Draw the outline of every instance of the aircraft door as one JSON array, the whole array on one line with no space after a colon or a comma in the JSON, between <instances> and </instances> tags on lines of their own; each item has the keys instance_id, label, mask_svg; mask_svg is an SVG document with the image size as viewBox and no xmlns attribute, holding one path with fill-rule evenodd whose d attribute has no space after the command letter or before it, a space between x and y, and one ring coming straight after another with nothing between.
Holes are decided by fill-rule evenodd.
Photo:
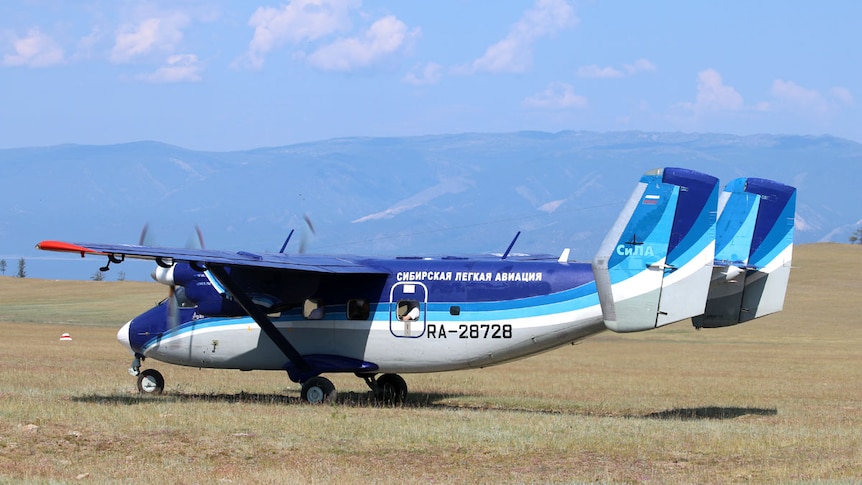
<instances>
[{"instance_id":1,"label":"aircraft door","mask_svg":"<svg viewBox=\"0 0 862 485\"><path fill-rule=\"evenodd\" d=\"M390 331L395 337L410 338L417 338L424 335L427 309L427 288L423 283L415 282L397 282L390 290Z\"/></svg>"}]
</instances>

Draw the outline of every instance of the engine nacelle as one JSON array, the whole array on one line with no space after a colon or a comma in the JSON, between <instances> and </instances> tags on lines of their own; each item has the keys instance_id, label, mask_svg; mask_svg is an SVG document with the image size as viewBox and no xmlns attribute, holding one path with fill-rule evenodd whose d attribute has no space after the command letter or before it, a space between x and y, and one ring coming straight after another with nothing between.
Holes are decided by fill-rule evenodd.
<instances>
[{"instance_id":1,"label":"engine nacelle","mask_svg":"<svg viewBox=\"0 0 862 485\"><path fill-rule=\"evenodd\" d=\"M197 314L208 316L240 316L245 314L238 304L226 297L222 291L214 285L212 280L206 273L197 270L187 263L177 263L167 268L158 266L152 275L153 279L162 284L176 288L174 294L182 308L196 307Z\"/></svg>"}]
</instances>

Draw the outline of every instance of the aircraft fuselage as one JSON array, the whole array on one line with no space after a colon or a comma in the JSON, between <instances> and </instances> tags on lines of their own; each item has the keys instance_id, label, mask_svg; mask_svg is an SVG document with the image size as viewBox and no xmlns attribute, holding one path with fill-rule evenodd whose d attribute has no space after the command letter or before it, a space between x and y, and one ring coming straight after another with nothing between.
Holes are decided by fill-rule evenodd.
<instances>
[{"instance_id":1,"label":"aircraft fuselage","mask_svg":"<svg viewBox=\"0 0 862 485\"><path fill-rule=\"evenodd\" d=\"M569 343L604 330L601 311L590 264L516 260L445 258L362 260L362 264L385 271L386 275L320 275L300 293L268 294L264 285L256 290L257 301L273 302L272 322L299 352L329 372L371 372L400 373L444 371L497 364ZM210 300L224 298L200 272L193 280L206 299L193 306L178 308L173 326L167 301L132 320L118 332L118 338L138 354L174 364L207 368L290 370L290 364L284 354L249 316L205 315L198 308L220 307ZM419 309L414 319L405 314L411 305ZM271 288L280 288L276 281Z\"/></svg>"}]
</instances>

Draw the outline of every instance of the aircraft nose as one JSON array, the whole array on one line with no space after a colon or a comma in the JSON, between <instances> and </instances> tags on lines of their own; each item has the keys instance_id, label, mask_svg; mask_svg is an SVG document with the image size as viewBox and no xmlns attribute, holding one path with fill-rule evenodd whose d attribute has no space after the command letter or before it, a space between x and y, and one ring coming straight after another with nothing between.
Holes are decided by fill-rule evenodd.
<instances>
[{"instance_id":1,"label":"aircraft nose","mask_svg":"<svg viewBox=\"0 0 862 485\"><path fill-rule=\"evenodd\" d=\"M117 334L117 339L121 345L133 352L134 352L131 347L129 333L130 335L130 329L131 321L123 325L119 330Z\"/></svg>"}]
</instances>

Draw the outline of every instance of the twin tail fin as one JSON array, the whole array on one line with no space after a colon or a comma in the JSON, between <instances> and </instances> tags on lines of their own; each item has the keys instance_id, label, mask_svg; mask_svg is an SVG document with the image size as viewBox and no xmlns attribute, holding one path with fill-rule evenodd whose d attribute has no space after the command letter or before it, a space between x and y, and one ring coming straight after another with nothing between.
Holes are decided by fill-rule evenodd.
<instances>
[{"instance_id":1,"label":"twin tail fin","mask_svg":"<svg viewBox=\"0 0 862 485\"><path fill-rule=\"evenodd\" d=\"M605 325L608 329L618 332L643 331L692 317L696 328L733 325L781 310L789 277L795 205L795 188L771 181L751 178L733 180L720 195L717 179L707 174L680 168L662 168L644 174L619 217L603 242L592 264Z\"/></svg>"},{"instance_id":2,"label":"twin tail fin","mask_svg":"<svg viewBox=\"0 0 862 485\"><path fill-rule=\"evenodd\" d=\"M715 221L718 197L718 179L709 175L681 168L663 168L645 173L616 222L606 237L593 261L593 270L606 327L617 332L631 332L651 329L703 313L712 271L715 241Z\"/></svg>"},{"instance_id":3,"label":"twin tail fin","mask_svg":"<svg viewBox=\"0 0 862 485\"><path fill-rule=\"evenodd\" d=\"M716 239L716 256L704 314L691 318L695 328L714 328L734 325L780 311L783 307L791 267L796 193L795 188L765 179L741 178L728 184L721 196Z\"/></svg>"}]
</instances>

